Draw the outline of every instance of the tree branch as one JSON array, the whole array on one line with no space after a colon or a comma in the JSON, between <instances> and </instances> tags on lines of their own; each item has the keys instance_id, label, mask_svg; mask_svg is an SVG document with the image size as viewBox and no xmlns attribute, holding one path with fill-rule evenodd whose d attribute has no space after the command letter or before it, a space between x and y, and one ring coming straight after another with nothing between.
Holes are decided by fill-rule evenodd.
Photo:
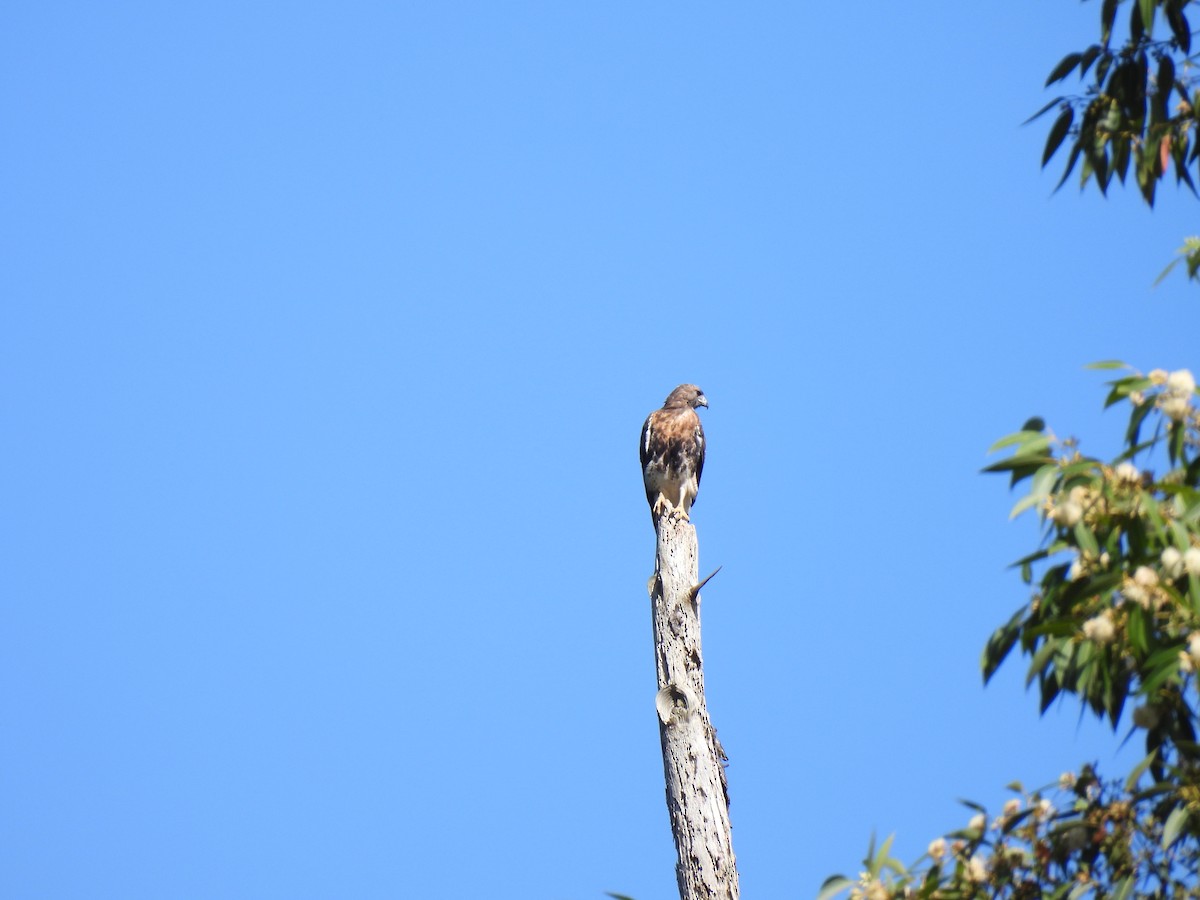
<instances>
[{"instance_id":1,"label":"tree branch","mask_svg":"<svg viewBox=\"0 0 1200 900\"><path fill-rule=\"evenodd\" d=\"M658 691L656 702L659 718L668 811L678 855L677 876L681 900L738 900L739 884L732 845L726 777L722 763L726 759L706 709L700 635L699 590L717 572L698 582L698 546L693 525L667 515L657 522L656 574L649 582L651 599Z\"/></svg>"}]
</instances>

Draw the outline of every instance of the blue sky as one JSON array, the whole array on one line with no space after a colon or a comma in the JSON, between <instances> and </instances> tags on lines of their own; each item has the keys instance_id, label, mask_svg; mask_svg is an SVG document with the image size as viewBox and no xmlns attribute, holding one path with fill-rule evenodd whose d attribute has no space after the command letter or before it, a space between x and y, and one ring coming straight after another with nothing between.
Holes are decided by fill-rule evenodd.
<instances>
[{"instance_id":1,"label":"blue sky","mask_svg":"<svg viewBox=\"0 0 1200 900\"><path fill-rule=\"evenodd\" d=\"M1113 736L1065 707L1040 720L1015 664L984 690L977 665L984 638L1027 598L1007 564L1037 544L1032 520L1009 523L1004 480L979 476L989 444L1036 412L1101 456L1114 449L1121 417L1101 415L1097 358L1194 369L1197 293L1179 276L1150 285L1194 223L1195 198L1166 189L1152 213L1132 194L1052 193L1059 165L1038 171L1046 125L1019 126L1047 98L1040 85L1058 58L1094 39L1095 2L862 3L837 10L787 3L13 3L0 16L0 117L6 123L0 198L0 402L7 427L0 523L0 892L13 897L529 897L674 896L674 856L663 799L646 581L655 551L634 449L643 416L683 380L706 389L709 456L695 516L704 571L724 566L703 597L709 708L728 754L734 840L746 896L811 897L831 871L854 871L872 832L895 833L905 859L968 817L959 796L999 806L1012 778L1035 786L1088 759L1119 769Z\"/></svg>"}]
</instances>

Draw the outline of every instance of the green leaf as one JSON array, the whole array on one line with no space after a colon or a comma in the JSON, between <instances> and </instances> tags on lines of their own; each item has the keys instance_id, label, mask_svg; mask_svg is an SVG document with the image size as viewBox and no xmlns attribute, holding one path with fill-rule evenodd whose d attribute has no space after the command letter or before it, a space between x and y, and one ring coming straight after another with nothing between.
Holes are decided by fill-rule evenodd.
<instances>
[{"instance_id":1,"label":"green leaf","mask_svg":"<svg viewBox=\"0 0 1200 900\"><path fill-rule=\"evenodd\" d=\"M1157 782L1145 790L1139 791L1133 795L1134 802L1140 802L1172 793L1177 790L1177 786L1173 783L1169 782Z\"/></svg>"},{"instance_id":2,"label":"green leaf","mask_svg":"<svg viewBox=\"0 0 1200 900\"><path fill-rule=\"evenodd\" d=\"M1043 559L1068 549L1069 545L1062 541L1057 541L1048 547L1037 551L1012 563L1009 567L1014 568L1024 566Z\"/></svg>"},{"instance_id":3,"label":"green leaf","mask_svg":"<svg viewBox=\"0 0 1200 900\"><path fill-rule=\"evenodd\" d=\"M1118 4L1119 0L1104 0L1101 11L1101 35L1103 44L1107 47L1110 40Z\"/></svg>"},{"instance_id":4,"label":"green leaf","mask_svg":"<svg viewBox=\"0 0 1200 900\"><path fill-rule=\"evenodd\" d=\"M1185 157L1187 150L1187 137L1172 142L1172 158L1175 164L1175 168L1177 183L1181 182L1185 183L1195 196L1200 197L1200 194L1187 168Z\"/></svg>"},{"instance_id":5,"label":"green leaf","mask_svg":"<svg viewBox=\"0 0 1200 900\"><path fill-rule=\"evenodd\" d=\"M1017 501L1017 502L1010 511L1009 518L1010 520L1014 519L1029 508L1036 506L1044 499L1044 495L1039 495L1035 493L1031 493Z\"/></svg>"},{"instance_id":6,"label":"green leaf","mask_svg":"<svg viewBox=\"0 0 1200 900\"><path fill-rule=\"evenodd\" d=\"M1141 16L1142 24L1145 34L1152 34L1155 14L1157 8L1158 0L1139 0L1139 4Z\"/></svg>"},{"instance_id":7,"label":"green leaf","mask_svg":"<svg viewBox=\"0 0 1200 900\"><path fill-rule=\"evenodd\" d=\"M1117 463L1131 459L1140 453L1152 447L1158 442L1158 438L1152 438L1152 439L1135 445L1130 447L1119 455L1113 462Z\"/></svg>"},{"instance_id":8,"label":"green leaf","mask_svg":"<svg viewBox=\"0 0 1200 900\"><path fill-rule=\"evenodd\" d=\"M1049 707L1059 695L1059 687L1057 679L1053 674L1043 680L1040 685L1040 704L1039 709L1041 714L1044 714Z\"/></svg>"},{"instance_id":9,"label":"green leaf","mask_svg":"<svg viewBox=\"0 0 1200 900\"><path fill-rule=\"evenodd\" d=\"M1063 79L1080 64L1084 54L1076 52L1067 54L1056 66L1049 75L1045 83L1046 86Z\"/></svg>"},{"instance_id":10,"label":"green leaf","mask_svg":"<svg viewBox=\"0 0 1200 900\"><path fill-rule=\"evenodd\" d=\"M1119 360L1105 360L1087 364L1083 367L1084 369L1095 370L1130 369L1130 366Z\"/></svg>"},{"instance_id":11,"label":"green leaf","mask_svg":"<svg viewBox=\"0 0 1200 900\"><path fill-rule=\"evenodd\" d=\"M1078 625L1071 619L1058 619L1027 629L1027 634L1031 637L1063 637L1072 636L1078 631Z\"/></svg>"},{"instance_id":12,"label":"green leaf","mask_svg":"<svg viewBox=\"0 0 1200 900\"><path fill-rule=\"evenodd\" d=\"M1127 633L1131 647L1140 656L1145 656L1149 651L1149 644L1145 616L1145 612L1141 607L1131 603L1127 628Z\"/></svg>"},{"instance_id":13,"label":"green leaf","mask_svg":"<svg viewBox=\"0 0 1200 900\"><path fill-rule=\"evenodd\" d=\"M1154 694L1164 682L1177 677L1178 671L1179 646L1158 651L1149 658L1141 668L1141 685L1138 692L1146 697Z\"/></svg>"},{"instance_id":14,"label":"green leaf","mask_svg":"<svg viewBox=\"0 0 1200 900\"><path fill-rule=\"evenodd\" d=\"M1169 4L1167 8L1167 17L1175 39L1182 53L1186 56L1190 55L1191 30L1185 14L1179 5Z\"/></svg>"},{"instance_id":15,"label":"green leaf","mask_svg":"<svg viewBox=\"0 0 1200 900\"><path fill-rule=\"evenodd\" d=\"M1067 465L1061 471L1062 481L1066 484L1079 475L1086 475L1088 482L1095 476L1100 474L1100 465L1097 460L1090 458L1083 458Z\"/></svg>"},{"instance_id":16,"label":"green leaf","mask_svg":"<svg viewBox=\"0 0 1200 900\"><path fill-rule=\"evenodd\" d=\"M1178 521L1171 521L1169 524L1169 532L1177 549L1185 553L1189 547L1190 543L1187 529Z\"/></svg>"},{"instance_id":17,"label":"green leaf","mask_svg":"<svg viewBox=\"0 0 1200 900\"><path fill-rule=\"evenodd\" d=\"M1031 807L1020 811L1014 815L1006 818L1002 830L1002 834L1009 834L1015 829L1027 818L1036 811Z\"/></svg>"},{"instance_id":18,"label":"green leaf","mask_svg":"<svg viewBox=\"0 0 1200 900\"><path fill-rule=\"evenodd\" d=\"M1135 884L1135 879L1133 875L1129 875L1112 885L1111 894L1110 893L1111 900L1128 900L1133 895L1133 891Z\"/></svg>"},{"instance_id":19,"label":"green leaf","mask_svg":"<svg viewBox=\"0 0 1200 900\"><path fill-rule=\"evenodd\" d=\"M871 863L870 870L873 876L878 878L883 869L887 869L898 875L906 874L905 866L890 855L890 850L895 838L894 832L883 843Z\"/></svg>"},{"instance_id":20,"label":"green leaf","mask_svg":"<svg viewBox=\"0 0 1200 900\"><path fill-rule=\"evenodd\" d=\"M1010 652L1020 634L1020 625L1023 614L1020 610L1007 623L996 630L986 644L982 655L981 666L985 683L989 680Z\"/></svg>"},{"instance_id":21,"label":"green leaf","mask_svg":"<svg viewBox=\"0 0 1200 900\"><path fill-rule=\"evenodd\" d=\"M1157 750L1149 754L1135 766L1126 780L1125 785L1125 790L1131 793L1135 790L1138 782L1146 770L1158 756Z\"/></svg>"},{"instance_id":22,"label":"green leaf","mask_svg":"<svg viewBox=\"0 0 1200 900\"><path fill-rule=\"evenodd\" d=\"M1160 112L1164 121L1169 118L1169 106L1170 96L1174 87L1175 75L1175 67L1172 58L1165 54L1159 61L1159 65L1156 77L1156 86L1155 99L1160 108Z\"/></svg>"},{"instance_id":23,"label":"green leaf","mask_svg":"<svg viewBox=\"0 0 1200 900\"><path fill-rule=\"evenodd\" d=\"M1030 490L1031 494L1040 498L1044 498L1048 496L1060 472L1058 464L1044 466L1034 474Z\"/></svg>"},{"instance_id":24,"label":"green leaf","mask_svg":"<svg viewBox=\"0 0 1200 900\"><path fill-rule=\"evenodd\" d=\"M827 900L842 891L853 886L856 882L841 875L834 875L829 878L823 883L817 896L816 900Z\"/></svg>"},{"instance_id":25,"label":"green leaf","mask_svg":"<svg viewBox=\"0 0 1200 900\"><path fill-rule=\"evenodd\" d=\"M1113 141L1113 163L1112 167L1124 185L1126 178L1129 164L1131 156L1130 149L1132 145L1130 141L1118 139Z\"/></svg>"},{"instance_id":26,"label":"green leaf","mask_svg":"<svg viewBox=\"0 0 1200 900\"><path fill-rule=\"evenodd\" d=\"M1168 444L1168 456L1172 465L1175 465L1182 458L1186 433L1186 429L1182 423L1175 422L1170 426Z\"/></svg>"},{"instance_id":27,"label":"green leaf","mask_svg":"<svg viewBox=\"0 0 1200 900\"><path fill-rule=\"evenodd\" d=\"M1028 124L1039 118L1051 109L1060 103L1065 99L1062 95L1053 99L1022 123L1022 125Z\"/></svg>"},{"instance_id":28,"label":"green leaf","mask_svg":"<svg viewBox=\"0 0 1200 900\"><path fill-rule=\"evenodd\" d=\"M1092 171L1095 175L1098 188L1105 197L1110 179L1110 173L1108 156L1103 149L1099 149L1090 154L1087 159Z\"/></svg>"},{"instance_id":29,"label":"green leaf","mask_svg":"<svg viewBox=\"0 0 1200 900\"><path fill-rule=\"evenodd\" d=\"M1128 398L1130 394L1150 388L1154 384L1149 378L1138 375L1132 375L1110 382L1111 389L1105 400L1105 409Z\"/></svg>"},{"instance_id":30,"label":"green leaf","mask_svg":"<svg viewBox=\"0 0 1200 900\"><path fill-rule=\"evenodd\" d=\"M1037 677L1041 676L1046 667L1050 662L1059 646L1059 642L1053 641L1045 641L1035 654L1028 669L1024 685L1028 687Z\"/></svg>"},{"instance_id":31,"label":"green leaf","mask_svg":"<svg viewBox=\"0 0 1200 900\"><path fill-rule=\"evenodd\" d=\"M1075 526L1073 531L1077 545L1086 553L1094 557L1099 556L1099 547L1096 538L1089 528L1080 520Z\"/></svg>"},{"instance_id":32,"label":"green leaf","mask_svg":"<svg viewBox=\"0 0 1200 900\"><path fill-rule=\"evenodd\" d=\"M987 472L1000 472L1020 470L1022 479L1033 474L1044 465L1054 463L1054 458L1047 456L1034 456L1016 455L1009 458L990 465L980 471Z\"/></svg>"},{"instance_id":33,"label":"green leaf","mask_svg":"<svg viewBox=\"0 0 1200 900\"><path fill-rule=\"evenodd\" d=\"M1043 169L1053 156L1068 134L1074 118L1074 109L1068 105L1062 112L1051 127L1044 150L1042 163Z\"/></svg>"},{"instance_id":34,"label":"green leaf","mask_svg":"<svg viewBox=\"0 0 1200 900\"><path fill-rule=\"evenodd\" d=\"M1188 484L1194 486L1200 486L1200 455L1190 462L1185 472L1185 478Z\"/></svg>"},{"instance_id":35,"label":"green leaf","mask_svg":"<svg viewBox=\"0 0 1200 900\"><path fill-rule=\"evenodd\" d=\"M990 454L1006 447L1016 444L1023 444L1044 436L1040 430L1022 430L1005 436L998 440L988 448L987 453Z\"/></svg>"},{"instance_id":36,"label":"green leaf","mask_svg":"<svg viewBox=\"0 0 1200 900\"><path fill-rule=\"evenodd\" d=\"M1178 837L1180 832L1186 823L1189 815L1185 806L1181 805L1175 808L1168 816L1163 828L1162 847L1165 851L1173 844Z\"/></svg>"},{"instance_id":37,"label":"green leaf","mask_svg":"<svg viewBox=\"0 0 1200 900\"><path fill-rule=\"evenodd\" d=\"M1069 155L1067 164L1060 179L1053 190L1058 191L1062 187L1070 176L1082 152L1082 141L1076 141Z\"/></svg>"},{"instance_id":38,"label":"green leaf","mask_svg":"<svg viewBox=\"0 0 1200 900\"><path fill-rule=\"evenodd\" d=\"M1140 434L1140 428L1145 418L1154 407L1154 403L1147 401L1142 401L1144 402L1134 407L1126 433L1125 438L1126 444L1132 446L1137 445Z\"/></svg>"},{"instance_id":39,"label":"green leaf","mask_svg":"<svg viewBox=\"0 0 1200 900\"><path fill-rule=\"evenodd\" d=\"M1172 261L1165 267L1152 284L1153 287L1157 287L1176 266L1182 261L1182 256Z\"/></svg>"},{"instance_id":40,"label":"green leaf","mask_svg":"<svg viewBox=\"0 0 1200 900\"><path fill-rule=\"evenodd\" d=\"M1020 443L1015 453L1020 456L1024 457L1035 456L1046 456L1051 443L1051 437L1041 432L1032 432L1033 436L1028 438Z\"/></svg>"}]
</instances>

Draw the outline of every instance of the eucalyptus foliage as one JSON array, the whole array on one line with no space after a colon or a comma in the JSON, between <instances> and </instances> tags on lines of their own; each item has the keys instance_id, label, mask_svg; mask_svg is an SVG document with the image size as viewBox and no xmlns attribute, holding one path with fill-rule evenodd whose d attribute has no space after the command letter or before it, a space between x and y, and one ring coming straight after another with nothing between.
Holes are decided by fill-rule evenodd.
<instances>
[{"instance_id":1,"label":"eucalyptus foliage","mask_svg":"<svg viewBox=\"0 0 1200 900\"><path fill-rule=\"evenodd\" d=\"M1188 15L1191 0L1101 0L1099 41L1065 56L1049 73L1047 86L1062 82L1074 73L1085 84L1083 95L1059 95L1034 115L1034 119L1057 107L1058 115L1051 126L1043 156L1043 166L1064 146L1070 146L1061 185L1079 163L1082 184L1092 179L1104 193L1114 176L1124 182L1131 168L1145 202L1153 205L1157 183L1169 172L1196 191L1190 169L1198 164L1200 146L1193 131L1200 120L1200 92L1195 91L1196 77L1191 49L1192 33Z\"/></svg>"},{"instance_id":2,"label":"eucalyptus foliage","mask_svg":"<svg viewBox=\"0 0 1200 900\"><path fill-rule=\"evenodd\" d=\"M849 889L852 900L890 900L897 897L944 898L1179 898L1200 896L1200 746L1197 742L1197 669L1200 665L1200 424L1194 379L1189 371L1138 373L1117 362L1095 366L1123 372L1110 383L1105 405L1125 408L1129 422L1120 453L1108 461L1084 454L1075 438L1059 438L1036 418L992 447L1012 453L984 471L1009 474L1011 484L1026 489L1012 515L1034 510L1042 529L1039 548L1014 564L1032 593L1030 601L990 637L982 655L985 682L1015 650L1028 659L1027 685L1037 684L1041 710L1069 695L1117 729L1124 722L1144 734L1146 755L1133 771L1120 779L1105 779L1090 765L1063 774L1049 786L1029 791L1014 782L1014 795L995 816L976 804L967 826L932 841L925 857L908 867L890 855L890 840L869 851L858 880L835 876L822 887L822 899Z\"/></svg>"},{"instance_id":3,"label":"eucalyptus foliage","mask_svg":"<svg viewBox=\"0 0 1200 900\"><path fill-rule=\"evenodd\" d=\"M1049 73L1046 86L1062 84L1075 75L1084 92L1057 96L1032 116L1030 121L1057 109L1043 152L1043 168L1064 147L1067 159L1058 187L1066 182L1078 165L1081 188L1092 180L1104 194L1115 177L1124 184L1131 171L1144 201L1153 206L1158 183L1169 174L1196 193L1194 174L1200 174L1200 142L1197 138L1200 110L1196 57L1191 54L1193 32L1188 15L1196 16L1192 0L1101 0L1099 5L1099 40L1062 58ZM1189 277L1200 280L1200 239L1188 238L1159 280L1179 262L1186 262Z\"/></svg>"}]
</instances>

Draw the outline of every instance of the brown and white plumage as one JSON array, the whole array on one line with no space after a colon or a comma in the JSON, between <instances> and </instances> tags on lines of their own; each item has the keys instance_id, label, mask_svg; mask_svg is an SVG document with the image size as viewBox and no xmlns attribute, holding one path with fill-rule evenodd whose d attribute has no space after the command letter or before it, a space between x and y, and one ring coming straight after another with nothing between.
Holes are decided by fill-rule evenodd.
<instances>
[{"instance_id":1,"label":"brown and white plumage","mask_svg":"<svg viewBox=\"0 0 1200 900\"><path fill-rule=\"evenodd\" d=\"M709 405L701 388L691 384L682 384L669 394L661 408L654 411L647 417L641 432L640 455L646 493L655 522L664 513L688 519L697 494L705 458L705 436L696 408Z\"/></svg>"}]
</instances>

